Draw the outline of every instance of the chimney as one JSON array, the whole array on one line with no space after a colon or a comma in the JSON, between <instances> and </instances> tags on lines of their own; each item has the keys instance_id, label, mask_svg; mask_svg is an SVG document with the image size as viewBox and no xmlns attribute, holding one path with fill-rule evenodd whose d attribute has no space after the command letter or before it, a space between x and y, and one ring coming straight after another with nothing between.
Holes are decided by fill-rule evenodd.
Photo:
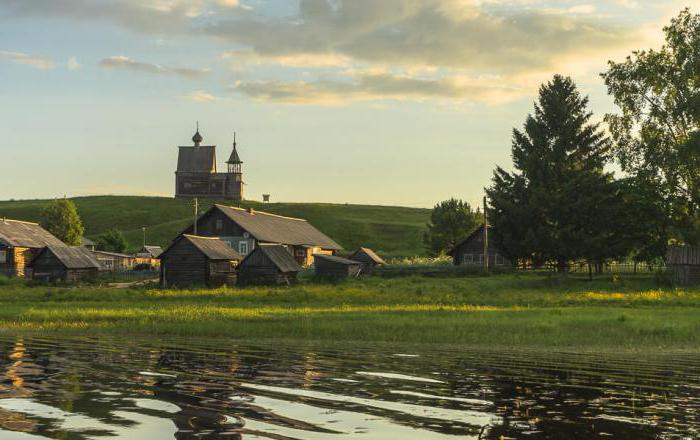
<instances>
[{"instance_id":1,"label":"chimney","mask_svg":"<svg viewBox=\"0 0 700 440\"><path fill-rule=\"evenodd\" d=\"M247 212L252 215L256 214L255 213L254 209L252 207L248 207L250 208L247 208Z\"/></svg>"}]
</instances>

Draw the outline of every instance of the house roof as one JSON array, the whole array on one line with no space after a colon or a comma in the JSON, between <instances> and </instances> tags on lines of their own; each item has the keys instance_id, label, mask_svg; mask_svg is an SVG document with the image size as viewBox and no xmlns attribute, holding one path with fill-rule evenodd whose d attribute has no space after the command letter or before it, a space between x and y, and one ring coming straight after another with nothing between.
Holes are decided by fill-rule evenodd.
<instances>
[{"instance_id":1,"label":"house roof","mask_svg":"<svg viewBox=\"0 0 700 440\"><path fill-rule=\"evenodd\" d=\"M338 250L343 249L340 245L317 229L305 220L296 218L286 217L268 213L226 206L217 204L211 209L218 209L225 215L256 239L261 242L300 246L304 245L315 246L331 250Z\"/></svg>"},{"instance_id":2,"label":"house roof","mask_svg":"<svg viewBox=\"0 0 700 440\"><path fill-rule=\"evenodd\" d=\"M363 264L359 261L353 260L341 257L331 255L317 254L313 254L314 261L318 259L323 260L334 263L350 266L356 266Z\"/></svg>"},{"instance_id":3,"label":"house roof","mask_svg":"<svg viewBox=\"0 0 700 440\"><path fill-rule=\"evenodd\" d=\"M387 263L380 257L371 249L363 247L360 248L348 258L352 260L358 255L363 254L367 256L371 260L377 264L383 265Z\"/></svg>"},{"instance_id":4,"label":"house roof","mask_svg":"<svg viewBox=\"0 0 700 440\"><path fill-rule=\"evenodd\" d=\"M282 272L298 272L302 269L294 258L284 246L277 244L260 244L241 262L241 266L245 266L245 260L246 260L256 253L263 253L268 259L271 262Z\"/></svg>"},{"instance_id":5,"label":"house roof","mask_svg":"<svg viewBox=\"0 0 700 440\"><path fill-rule=\"evenodd\" d=\"M232 260L241 261L243 258L238 252L233 249L224 241L215 237L204 237L184 234L179 237L164 251L160 255L161 259L170 249L181 240L186 240L192 244L206 256L209 260Z\"/></svg>"},{"instance_id":6,"label":"house roof","mask_svg":"<svg viewBox=\"0 0 700 440\"><path fill-rule=\"evenodd\" d=\"M96 251L91 251L93 254L98 255L103 255L112 257L125 258L129 259L134 258L134 256L126 254L114 252L105 251L99 250L94 250Z\"/></svg>"},{"instance_id":7,"label":"house roof","mask_svg":"<svg viewBox=\"0 0 700 440\"><path fill-rule=\"evenodd\" d=\"M64 244L59 240L39 225L35 223L5 219L0 219L0 242L9 247L40 248L50 245L60 246Z\"/></svg>"},{"instance_id":8,"label":"house roof","mask_svg":"<svg viewBox=\"0 0 700 440\"><path fill-rule=\"evenodd\" d=\"M153 258L158 258L158 257L163 251L163 249L159 246L154 246L146 245L141 249L140 253L145 254L149 254Z\"/></svg>"},{"instance_id":9,"label":"house roof","mask_svg":"<svg viewBox=\"0 0 700 440\"><path fill-rule=\"evenodd\" d=\"M33 267L33 262L38 260L39 256L40 256L47 252L52 254L63 264L66 269L76 269L99 268L102 266L101 265L94 256L92 252L81 246L71 246L61 245L55 246L51 245L44 248L29 265Z\"/></svg>"},{"instance_id":10,"label":"house roof","mask_svg":"<svg viewBox=\"0 0 700 440\"><path fill-rule=\"evenodd\" d=\"M211 173L216 172L216 146L180 146L179 150L177 168L177 172L202 172Z\"/></svg>"},{"instance_id":11,"label":"house roof","mask_svg":"<svg viewBox=\"0 0 700 440\"><path fill-rule=\"evenodd\" d=\"M85 237L81 237L81 245L84 246L95 246L96 244L94 241L89 239Z\"/></svg>"},{"instance_id":12,"label":"house roof","mask_svg":"<svg viewBox=\"0 0 700 440\"><path fill-rule=\"evenodd\" d=\"M480 226L468 236L466 238L459 242L451 249L447 252L447 255L453 256L454 252L456 252L458 248L459 248L476 237L477 235L481 234L484 228L483 224ZM488 229L491 230L491 226L489 224Z\"/></svg>"}]
</instances>

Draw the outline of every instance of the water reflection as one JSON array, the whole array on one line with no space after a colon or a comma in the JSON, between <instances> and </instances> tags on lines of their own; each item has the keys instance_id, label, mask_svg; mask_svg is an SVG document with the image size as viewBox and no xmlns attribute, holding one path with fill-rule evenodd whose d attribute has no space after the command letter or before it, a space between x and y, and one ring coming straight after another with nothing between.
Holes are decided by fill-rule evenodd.
<instances>
[{"instance_id":1,"label":"water reflection","mask_svg":"<svg viewBox=\"0 0 700 440\"><path fill-rule=\"evenodd\" d=\"M619 439L696 438L700 425L700 359L693 353L655 356L607 356L562 352L532 353L515 351L438 349L424 346L352 345L334 346L174 339L144 340L104 337L76 337L0 336L2 380L0 384L0 438L148 438L314 439L577 438L609 437Z\"/></svg>"}]
</instances>

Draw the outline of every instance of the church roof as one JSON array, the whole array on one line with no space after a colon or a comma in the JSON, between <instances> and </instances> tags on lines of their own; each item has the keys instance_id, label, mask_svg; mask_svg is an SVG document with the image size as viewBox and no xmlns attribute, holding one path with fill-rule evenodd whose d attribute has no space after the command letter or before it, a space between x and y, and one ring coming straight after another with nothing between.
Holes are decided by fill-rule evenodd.
<instances>
[{"instance_id":1,"label":"church roof","mask_svg":"<svg viewBox=\"0 0 700 440\"><path fill-rule=\"evenodd\" d=\"M229 164L241 164L243 163L240 158L237 152L236 145L235 143L234 143L232 152L227 162Z\"/></svg>"},{"instance_id":2,"label":"church roof","mask_svg":"<svg viewBox=\"0 0 700 440\"><path fill-rule=\"evenodd\" d=\"M211 173L216 172L216 146L180 146L179 151L177 169L178 172L204 172Z\"/></svg>"}]
</instances>

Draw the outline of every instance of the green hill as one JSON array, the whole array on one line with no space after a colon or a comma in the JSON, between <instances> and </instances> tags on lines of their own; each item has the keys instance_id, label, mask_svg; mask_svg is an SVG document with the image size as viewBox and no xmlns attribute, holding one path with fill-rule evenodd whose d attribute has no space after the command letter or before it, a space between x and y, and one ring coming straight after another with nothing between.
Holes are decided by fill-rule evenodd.
<instances>
[{"instance_id":1,"label":"green hill","mask_svg":"<svg viewBox=\"0 0 700 440\"><path fill-rule=\"evenodd\" d=\"M381 206L310 203L274 203L244 202L240 206L287 216L304 218L350 251L361 245L370 247L387 256L410 256L423 254L422 237L430 213L427 209ZM160 197L120 196L73 197L86 228L86 237L93 238L113 227L122 230L132 249L139 248L142 241L141 227L147 227L147 243L165 246L184 229L192 223L193 210L191 201ZM48 200L28 200L24 201L0 201L0 217L39 222L40 211L47 204ZM200 213L209 208L213 201L203 201L200 205Z\"/></svg>"}]
</instances>

